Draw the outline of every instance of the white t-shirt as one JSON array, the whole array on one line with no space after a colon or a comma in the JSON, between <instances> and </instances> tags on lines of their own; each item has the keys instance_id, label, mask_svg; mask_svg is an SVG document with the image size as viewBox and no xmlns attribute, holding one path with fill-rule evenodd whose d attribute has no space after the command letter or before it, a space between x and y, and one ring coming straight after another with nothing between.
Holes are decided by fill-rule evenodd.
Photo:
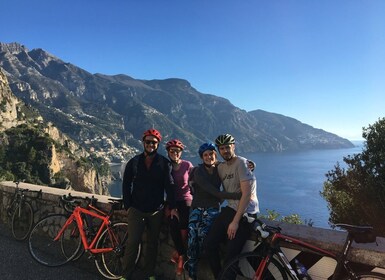
<instances>
[{"instance_id":1,"label":"white t-shirt","mask_svg":"<svg viewBox=\"0 0 385 280\"><path fill-rule=\"evenodd\" d=\"M241 192L240 181L252 181L251 190L251 198L248 206L246 210L246 213L254 214L259 212L259 205L257 195L257 184L256 179L253 173L248 169L247 164L247 159L237 156L235 161L231 165L227 164L227 162L223 162L218 165L218 173L222 181L223 187L226 192ZM228 206L236 210L237 210L239 204L239 200L233 200L227 199Z\"/></svg>"}]
</instances>

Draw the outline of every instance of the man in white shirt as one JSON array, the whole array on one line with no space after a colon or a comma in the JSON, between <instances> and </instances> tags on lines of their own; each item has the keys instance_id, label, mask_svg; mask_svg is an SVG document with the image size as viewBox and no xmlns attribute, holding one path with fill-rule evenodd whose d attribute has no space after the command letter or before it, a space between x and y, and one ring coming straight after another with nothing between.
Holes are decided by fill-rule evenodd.
<instances>
[{"instance_id":1,"label":"man in white shirt","mask_svg":"<svg viewBox=\"0 0 385 280\"><path fill-rule=\"evenodd\" d=\"M215 278L217 279L221 270L221 266L219 252L220 243L226 242L224 263L228 262L232 258L240 253L247 239L249 238L251 231L250 225L244 217L245 212L251 215L256 215L259 211L259 207L256 190L257 186L256 179L253 173L249 170L247 161L245 158L235 155L235 138L229 134L218 135L215 141L218 150L224 160L218 167L218 173L222 181L223 187L226 192L242 192L241 200L227 200L227 206L221 209L221 212L214 222L205 241L205 248L211 268Z\"/></svg>"}]
</instances>

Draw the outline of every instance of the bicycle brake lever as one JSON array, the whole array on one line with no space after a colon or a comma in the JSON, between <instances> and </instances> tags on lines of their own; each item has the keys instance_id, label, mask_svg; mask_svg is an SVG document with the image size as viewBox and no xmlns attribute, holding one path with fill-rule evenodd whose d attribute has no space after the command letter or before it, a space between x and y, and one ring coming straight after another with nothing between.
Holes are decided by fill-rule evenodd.
<instances>
[{"instance_id":1,"label":"bicycle brake lever","mask_svg":"<svg viewBox=\"0 0 385 280\"><path fill-rule=\"evenodd\" d=\"M262 227L258 225L258 226L255 227L256 231L257 229L261 235L261 237L265 239L266 238L270 235L268 231L263 230Z\"/></svg>"},{"instance_id":2,"label":"bicycle brake lever","mask_svg":"<svg viewBox=\"0 0 385 280\"><path fill-rule=\"evenodd\" d=\"M266 226L266 224L265 224L259 220L257 219L256 218L254 225L254 230L259 232L262 238L267 238L270 234L269 232L264 230Z\"/></svg>"}]
</instances>

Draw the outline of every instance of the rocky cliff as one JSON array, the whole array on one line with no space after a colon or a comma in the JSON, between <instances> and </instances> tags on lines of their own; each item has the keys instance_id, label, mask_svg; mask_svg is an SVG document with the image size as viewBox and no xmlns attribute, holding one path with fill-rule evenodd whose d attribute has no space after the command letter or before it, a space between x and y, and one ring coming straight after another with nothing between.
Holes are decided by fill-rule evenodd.
<instances>
[{"instance_id":1,"label":"rocky cliff","mask_svg":"<svg viewBox=\"0 0 385 280\"><path fill-rule=\"evenodd\" d=\"M7 79L2 69L0 67L0 125L0 130L4 130L25 122L19 118L18 119L17 105L19 101L12 93L9 87Z\"/></svg>"},{"instance_id":2,"label":"rocky cliff","mask_svg":"<svg viewBox=\"0 0 385 280\"><path fill-rule=\"evenodd\" d=\"M33 144L27 152L30 158L34 151L42 152L47 159L46 171L39 169L43 173L50 174L48 179L42 182L53 186L58 186L58 179L60 179L60 187L72 188L76 190L99 194L105 194L109 192L102 185L102 180L108 183L109 176L101 178L92 166L83 165L79 165L79 158L85 158L89 156L87 152L66 136L50 123L44 123L43 119L34 109L27 106L15 96L13 94L10 88L4 72L0 67L0 127L1 159L2 165L0 169L0 177L15 175L17 179L22 180L19 176L24 174L17 174L16 166L22 166L24 172L29 170L28 165L28 159L24 160L13 152L7 156L11 146L15 145L17 154L17 145L30 147L30 142L34 141L34 135L46 135L50 139L45 146L40 148ZM20 143L14 145L15 140L13 128L18 128L16 135L18 139L25 139ZM31 132L32 130L37 133L32 133L25 137L19 137L18 133Z\"/></svg>"}]
</instances>

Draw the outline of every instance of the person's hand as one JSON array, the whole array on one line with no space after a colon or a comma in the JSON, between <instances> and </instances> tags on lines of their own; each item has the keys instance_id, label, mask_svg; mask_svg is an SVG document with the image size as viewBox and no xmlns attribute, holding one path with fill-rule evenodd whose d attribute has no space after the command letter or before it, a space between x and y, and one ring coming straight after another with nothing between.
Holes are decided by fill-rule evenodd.
<instances>
[{"instance_id":1,"label":"person's hand","mask_svg":"<svg viewBox=\"0 0 385 280\"><path fill-rule=\"evenodd\" d=\"M179 214L177 209L175 208L173 209L171 209L171 213L170 214L172 220L174 217L179 220Z\"/></svg>"},{"instance_id":2,"label":"person's hand","mask_svg":"<svg viewBox=\"0 0 385 280\"><path fill-rule=\"evenodd\" d=\"M254 171L255 167L255 163L253 161L249 160L247 160L247 164L248 168L250 171Z\"/></svg>"},{"instance_id":3,"label":"person's hand","mask_svg":"<svg viewBox=\"0 0 385 280\"><path fill-rule=\"evenodd\" d=\"M230 240L234 239L239 226L239 223L233 221L229 224L227 232L228 238Z\"/></svg>"}]
</instances>

